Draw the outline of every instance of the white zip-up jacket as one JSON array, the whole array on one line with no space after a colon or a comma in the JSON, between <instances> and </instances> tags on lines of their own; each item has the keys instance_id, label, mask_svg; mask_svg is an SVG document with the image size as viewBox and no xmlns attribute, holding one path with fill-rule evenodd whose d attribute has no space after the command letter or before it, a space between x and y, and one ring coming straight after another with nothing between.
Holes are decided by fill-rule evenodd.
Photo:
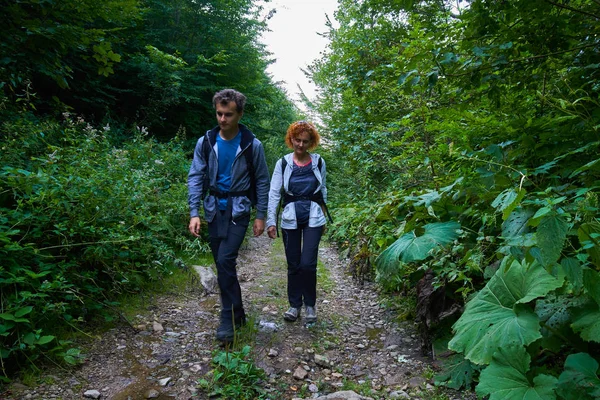
<instances>
[{"instance_id":1,"label":"white zip-up jacket","mask_svg":"<svg viewBox=\"0 0 600 400\"><path fill-rule=\"evenodd\" d=\"M293 159L293 152L284 156L287 164L282 176L282 159L277 161L271 180L269 195L266 227L276 226L277 210L280 201L282 188L287 194L294 195L289 190L289 181L292 173ZM312 169L319 184L314 193L321 191L325 202L327 201L326 176L326 168L324 158L321 162L321 171L318 166L320 155L311 153ZM281 220L280 227L283 229L297 229L297 224L295 206L293 202L288 204L281 212ZM315 202L311 202L308 227L318 227L326 224L326 217L320 205Z\"/></svg>"}]
</instances>

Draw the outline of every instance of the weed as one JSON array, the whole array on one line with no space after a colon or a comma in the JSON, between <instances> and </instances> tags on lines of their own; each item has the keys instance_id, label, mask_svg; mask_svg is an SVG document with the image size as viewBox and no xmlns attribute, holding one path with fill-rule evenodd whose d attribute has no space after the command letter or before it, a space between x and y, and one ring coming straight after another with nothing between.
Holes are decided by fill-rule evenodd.
<instances>
[{"instance_id":1,"label":"weed","mask_svg":"<svg viewBox=\"0 0 600 400\"><path fill-rule=\"evenodd\" d=\"M249 399L264 398L265 394L264 389L259 385L265 377L264 371L254 365L249 356L251 350L250 346L246 345L239 351L227 352L229 351L220 351L215 354L212 361L214 369L208 373L208 379L202 379L198 381L201 388L207 391L210 397L217 396L221 398L241 399L239 400Z\"/></svg>"}]
</instances>

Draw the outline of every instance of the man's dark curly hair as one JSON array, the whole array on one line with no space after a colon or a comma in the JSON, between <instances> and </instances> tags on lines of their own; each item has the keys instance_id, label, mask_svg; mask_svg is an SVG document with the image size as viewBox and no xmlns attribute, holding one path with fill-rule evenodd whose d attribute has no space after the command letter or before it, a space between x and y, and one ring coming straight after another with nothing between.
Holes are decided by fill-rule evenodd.
<instances>
[{"instance_id":1,"label":"man's dark curly hair","mask_svg":"<svg viewBox=\"0 0 600 400\"><path fill-rule=\"evenodd\" d=\"M213 105L215 109L218 103L219 104L225 105L232 101L236 103L236 107L238 112L243 113L246 101L246 96L243 94L233 89L224 89L214 94L213 99Z\"/></svg>"}]
</instances>

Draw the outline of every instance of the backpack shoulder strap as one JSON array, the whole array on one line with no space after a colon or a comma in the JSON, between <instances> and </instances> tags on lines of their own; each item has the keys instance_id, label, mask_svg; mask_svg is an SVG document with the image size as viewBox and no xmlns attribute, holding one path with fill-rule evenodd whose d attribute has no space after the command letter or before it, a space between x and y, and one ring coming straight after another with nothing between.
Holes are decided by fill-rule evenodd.
<instances>
[{"instance_id":1,"label":"backpack shoulder strap","mask_svg":"<svg viewBox=\"0 0 600 400\"><path fill-rule=\"evenodd\" d=\"M202 146L202 150L205 162L208 164L208 159L210 154L211 148L214 144L216 139L216 135L212 135L213 137L210 136L211 131L207 131L204 138Z\"/></svg>"},{"instance_id":2,"label":"backpack shoulder strap","mask_svg":"<svg viewBox=\"0 0 600 400\"><path fill-rule=\"evenodd\" d=\"M287 166L287 162L285 158L285 156L281 158L281 169L282 177Z\"/></svg>"},{"instance_id":3,"label":"backpack shoulder strap","mask_svg":"<svg viewBox=\"0 0 600 400\"><path fill-rule=\"evenodd\" d=\"M242 130L242 136L240 146L243 149L248 148L244 153L248 167L253 173L253 143L255 136L247 130Z\"/></svg>"}]
</instances>

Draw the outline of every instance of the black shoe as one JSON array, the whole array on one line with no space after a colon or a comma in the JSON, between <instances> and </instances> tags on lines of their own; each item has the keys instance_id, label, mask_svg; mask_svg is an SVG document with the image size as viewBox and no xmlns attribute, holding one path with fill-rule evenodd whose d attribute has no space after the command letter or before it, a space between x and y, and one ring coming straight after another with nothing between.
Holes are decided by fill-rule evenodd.
<instances>
[{"instance_id":1,"label":"black shoe","mask_svg":"<svg viewBox=\"0 0 600 400\"><path fill-rule=\"evenodd\" d=\"M234 338L235 332L232 325L231 324L227 324L221 323L217 329L216 334L216 339L221 342L227 343L232 342Z\"/></svg>"},{"instance_id":2,"label":"black shoe","mask_svg":"<svg viewBox=\"0 0 600 400\"><path fill-rule=\"evenodd\" d=\"M217 329L216 334L216 339L221 342L228 343L233 341L235 335L235 331L245 325L246 321L245 315L235 319L235 329L229 321L225 322L222 321Z\"/></svg>"}]
</instances>

